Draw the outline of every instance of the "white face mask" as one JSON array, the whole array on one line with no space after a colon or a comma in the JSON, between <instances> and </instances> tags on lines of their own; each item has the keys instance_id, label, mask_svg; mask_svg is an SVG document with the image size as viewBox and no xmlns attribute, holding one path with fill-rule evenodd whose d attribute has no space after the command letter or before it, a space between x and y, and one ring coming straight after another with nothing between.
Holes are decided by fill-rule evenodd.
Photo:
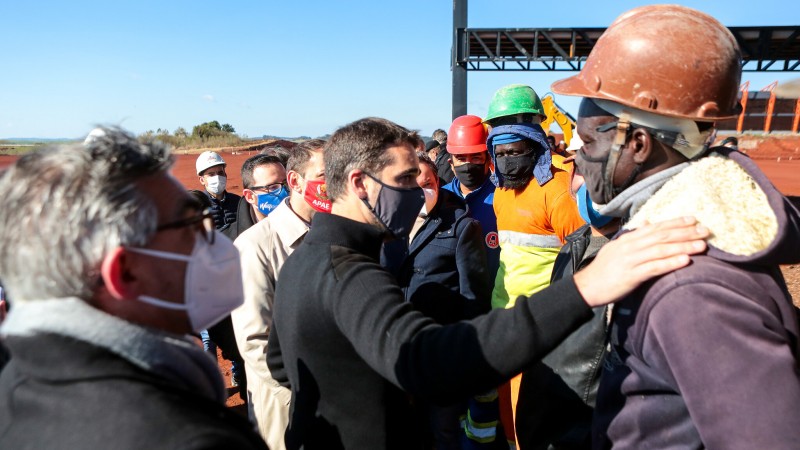
<instances>
[{"instance_id":1,"label":"white face mask","mask_svg":"<svg viewBox=\"0 0 800 450\"><path fill-rule=\"evenodd\" d=\"M243 303L243 290L241 269L238 251L231 241L215 230L216 235L212 246L203 238L198 235L191 255L138 248L128 248L130 251L160 258L187 262L185 282L185 296L184 303L175 303L148 296L139 296L138 300L154 306L176 310L186 310L193 330L199 332L215 324Z\"/></svg>"},{"instance_id":2,"label":"white face mask","mask_svg":"<svg viewBox=\"0 0 800 450\"><path fill-rule=\"evenodd\" d=\"M425 203L422 208L419 214L420 217L427 217L430 211L435 207L438 197L438 193L436 190L428 188L423 188L423 192L425 197Z\"/></svg>"},{"instance_id":3,"label":"white face mask","mask_svg":"<svg viewBox=\"0 0 800 450\"><path fill-rule=\"evenodd\" d=\"M219 195L224 192L226 187L227 177L219 175L215 175L207 178L206 183L207 190L212 194Z\"/></svg>"}]
</instances>

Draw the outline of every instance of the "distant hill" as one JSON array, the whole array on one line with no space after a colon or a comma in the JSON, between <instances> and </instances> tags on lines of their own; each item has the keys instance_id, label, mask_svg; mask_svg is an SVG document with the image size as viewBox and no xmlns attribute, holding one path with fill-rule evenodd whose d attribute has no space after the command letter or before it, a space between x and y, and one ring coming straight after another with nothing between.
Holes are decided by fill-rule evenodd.
<instances>
[{"instance_id":1,"label":"distant hill","mask_svg":"<svg viewBox=\"0 0 800 450\"><path fill-rule=\"evenodd\" d=\"M8 145L21 144L26 144L30 145L35 144L51 143L60 142L73 142L81 139L67 138L19 138L13 137L11 138L4 138L0 139L0 144Z\"/></svg>"},{"instance_id":2,"label":"distant hill","mask_svg":"<svg viewBox=\"0 0 800 450\"><path fill-rule=\"evenodd\" d=\"M259 137L248 137L249 140L273 140L296 141L303 141L313 139L322 139L326 140L330 138L330 134L325 135L313 137L305 135L292 137L271 135L263 135Z\"/></svg>"},{"instance_id":3,"label":"distant hill","mask_svg":"<svg viewBox=\"0 0 800 450\"><path fill-rule=\"evenodd\" d=\"M306 136L291 137L281 136L268 135L264 135L260 137L249 137L248 140L274 140L297 141L302 141L312 139L312 137ZM318 136L313 139L322 139L326 140L330 138L332 134L325 134L327 135ZM426 143L432 139L431 137L427 136L419 135Z\"/></svg>"}]
</instances>

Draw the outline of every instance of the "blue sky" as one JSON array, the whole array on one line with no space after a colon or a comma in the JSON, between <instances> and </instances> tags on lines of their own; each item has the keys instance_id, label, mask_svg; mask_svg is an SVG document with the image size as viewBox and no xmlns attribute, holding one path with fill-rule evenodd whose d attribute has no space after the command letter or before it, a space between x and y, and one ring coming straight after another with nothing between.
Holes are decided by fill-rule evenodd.
<instances>
[{"instance_id":1,"label":"blue sky","mask_svg":"<svg viewBox=\"0 0 800 450\"><path fill-rule=\"evenodd\" d=\"M213 120L232 124L239 133L254 137L266 134L282 136L322 135L364 116L382 116L428 135L436 128L448 128L451 117L451 76L450 67L452 4L450 0L370 1L183 1L5 1L0 2L0 137L80 138L96 124L117 124L137 133L158 128L173 130ZM469 0L469 27L604 27L629 8L654 2L630 1L596 2ZM758 1L680 1L710 14L729 26L764 25L797 25L800 21L800 9L795 1L762 0ZM564 72L469 72L468 113L484 115L494 90L509 83L526 83L544 95L552 82L571 74ZM757 89L771 83L800 77L800 72L746 73L742 77ZM578 101L558 96L557 102L574 114Z\"/></svg>"}]
</instances>

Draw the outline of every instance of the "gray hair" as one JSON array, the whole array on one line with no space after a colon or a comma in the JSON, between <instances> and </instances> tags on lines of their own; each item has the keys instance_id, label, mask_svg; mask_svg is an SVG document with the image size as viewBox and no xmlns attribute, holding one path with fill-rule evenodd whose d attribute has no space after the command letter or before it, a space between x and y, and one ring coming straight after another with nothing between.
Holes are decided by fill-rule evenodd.
<instances>
[{"instance_id":1,"label":"gray hair","mask_svg":"<svg viewBox=\"0 0 800 450\"><path fill-rule=\"evenodd\" d=\"M139 142L136 137L118 128L101 128L102 132L82 144L59 145L25 155L0 175L0 210L4 216L0 226L0 273L5 287L15 302L72 296L88 300L100 282L100 266L105 255L116 246L144 246L155 232L157 217L156 205L133 184L144 177L167 171L174 162L169 149L159 141Z\"/></svg>"},{"instance_id":2,"label":"gray hair","mask_svg":"<svg viewBox=\"0 0 800 450\"><path fill-rule=\"evenodd\" d=\"M446 143L448 137L446 132L442 129L435 129L432 135L432 139L437 141L441 145Z\"/></svg>"}]
</instances>

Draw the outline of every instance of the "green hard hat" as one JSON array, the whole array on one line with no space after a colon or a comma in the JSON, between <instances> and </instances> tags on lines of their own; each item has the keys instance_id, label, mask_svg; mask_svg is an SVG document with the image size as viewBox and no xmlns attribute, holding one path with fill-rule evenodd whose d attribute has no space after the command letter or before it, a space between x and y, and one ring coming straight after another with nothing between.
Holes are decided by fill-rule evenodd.
<instances>
[{"instance_id":1,"label":"green hard hat","mask_svg":"<svg viewBox=\"0 0 800 450\"><path fill-rule=\"evenodd\" d=\"M541 100L534 90L529 86L518 84L512 84L501 88L495 92L491 101L484 122L500 117L521 114L529 114L544 115L544 111Z\"/></svg>"}]
</instances>

